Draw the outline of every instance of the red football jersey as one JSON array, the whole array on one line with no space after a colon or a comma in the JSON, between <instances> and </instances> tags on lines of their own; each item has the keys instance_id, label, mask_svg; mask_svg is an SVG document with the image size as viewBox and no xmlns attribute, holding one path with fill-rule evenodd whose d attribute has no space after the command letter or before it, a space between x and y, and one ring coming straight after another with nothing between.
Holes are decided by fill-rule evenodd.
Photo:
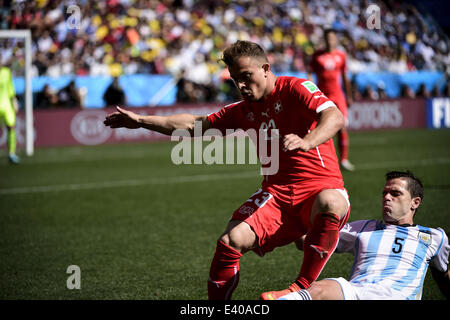
<instances>
[{"instance_id":1,"label":"red football jersey","mask_svg":"<svg viewBox=\"0 0 450 320\"><path fill-rule=\"evenodd\" d=\"M340 82L342 77L342 73L346 71L346 56L345 52L337 50L330 52L321 50L314 53L310 67L317 77L317 83L321 91L327 95L331 100L340 99L345 98Z\"/></svg>"},{"instance_id":2,"label":"red football jersey","mask_svg":"<svg viewBox=\"0 0 450 320\"><path fill-rule=\"evenodd\" d=\"M263 102L250 102L245 100L228 105L217 112L210 114L208 118L211 128L217 128L225 135L227 129L241 129L245 130L252 129L258 130L278 129L280 137L279 146L279 169L277 174L265 176L266 183L281 184L290 184L302 181L327 180L343 187L343 182L332 138L317 147L305 152L297 150L291 151L282 151L282 144L281 140L284 135L293 134L303 137L316 127L320 112L329 107L335 107L335 104L322 93L313 82L303 79L282 76L277 78L275 87L269 96L265 98ZM269 139L267 143L272 143Z\"/></svg>"}]
</instances>

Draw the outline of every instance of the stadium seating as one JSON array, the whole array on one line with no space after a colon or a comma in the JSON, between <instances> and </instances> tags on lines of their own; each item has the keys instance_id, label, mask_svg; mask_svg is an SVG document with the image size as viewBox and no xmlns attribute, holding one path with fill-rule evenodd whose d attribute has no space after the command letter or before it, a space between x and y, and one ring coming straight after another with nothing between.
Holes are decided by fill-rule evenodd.
<instances>
[{"instance_id":1,"label":"stadium seating","mask_svg":"<svg viewBox=\"0 0 450 320\"><path fill-rule=\"evenodd\" d=\"M429 90L437 83L440 95L448 83L450 63L449 41L447 36L431 18L409 3L394 1L327 0L307 1L279 0L275 1L261 0L257 2L210 1L81 1L76 3L77 11L68 11L71 1L42 0L38 1L7 1L1 11L2 29L31 29L33 38L33 76L40 77L35 88L39 88L46 77L61 78L61 84L70 76L77 76L76 83L94 83L87 93L86 107L101 107L103 102L99 93L110 79L101 77L125 76L129 79L136 79L131 75L144 74L169 75L173 77L183 76L197 85L220 87L223 79L220 65L216 62L222 50L237 39L246 39L260 43L268 52L273 70L277 73L305 73L305 62L315 49L321 46L323 28L331 26L339 31L341 44L348 54L348 68L361 93L369 85L374 88L384 84L389 97L399 96L403 84L411 85L414 92L424 82ZM23 49L14 41L2 42L2 63L11 64L15 77L23 76ZM366 25L368 17L366 10L369 4L375 4L381 9L382 27L378 30L370 30ZM132 105L147 101L146 91L129 97ZM59 81L47 80L53 90L57 90ZM159 104L169 103L175 93L171 92L166 100L160 100ZM210 95L210 99L223 100L220 96ZM98 82L89 79L103 79ZM137 83L143 78L139 75ZM415 75L411 73L421 71Z\"/></svg>"}]
</instances>

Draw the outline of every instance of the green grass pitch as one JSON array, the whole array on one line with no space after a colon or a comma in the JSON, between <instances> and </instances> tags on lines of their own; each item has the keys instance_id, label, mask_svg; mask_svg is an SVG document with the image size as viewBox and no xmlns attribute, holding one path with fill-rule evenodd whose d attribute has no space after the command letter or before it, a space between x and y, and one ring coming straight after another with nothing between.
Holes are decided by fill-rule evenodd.
<instances>
[{"instance_id":1,"label":"green grass pitch","mask_svg":"<svg viewBox=\"0 0 450 320\"><path fill-rule=\"evenodd\" d=\"M233 211L259 187L261 179L257 165L173 165L170 156L174 142L38 149L32 158L24 158L20 166L9 166L3 149L0 167L0 299L207 299L206 286L210 264L218 237L223 231ZM352 132L350 155L358 171L343 173L352 205L350 220L381 218L381 190L386 172L395 169L410 169L423 180L425 187L425 198L415 220L417 224L433 227L442 227L448 234L450 230L450 130L403 130L376 132ZM250 252L241 259L240 283L234 294L233 299L258 299L261 292L286 288L295 278L302 262L302 254L292 244L275 250L262 258ZM319 277L349 276L353 256L347 254L334 254ZM67 269L72 264L81 268L81 290L70 290L66 287ZM423 292L423 299L444 299L428 271Z\"/></svg>"}]
</instances>

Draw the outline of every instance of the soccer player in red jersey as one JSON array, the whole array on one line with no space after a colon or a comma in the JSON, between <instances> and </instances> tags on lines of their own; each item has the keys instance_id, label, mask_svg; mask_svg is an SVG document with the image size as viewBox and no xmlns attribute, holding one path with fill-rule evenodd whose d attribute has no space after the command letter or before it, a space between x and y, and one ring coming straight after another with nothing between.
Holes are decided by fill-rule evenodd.
<instances>
[{"instance_id":1,"label":"soccer player in red jersey","mask_svg":"<svg viewBox=\"0 0 450 320\"><path fill-rule=\"evenodd\" d=\"M344 125L344 117L332 101L327 98L312 81L291 77L276 77L271 71L266 54L259 45L246 41L238 41L223 52L223 60L228 67L231 76L243 97L242 101L229 105L210 115L198 116L187 114L177 114L169 116L142 116L121 108L106 117L104 124L113 128L145 128L169 135L177 129L186 129L193 133L196 123L201 122L203 130L214 127L225 133L226 129L261 130L269 135L270 129L277 129L279 134L279 171L264 176L261 188L246 201L234 212L224 233L219 237L208 280L208 299L230 299L239 281L239 261L243 254L252 250L261 256L277 247L292 243L305 235L304 258L297 278L286 290L265 292L261 299L275 299L287 293L306 288L317 278L337 245L339 231L348 219L350 206L333 143L332 138ZM269 142L277 137L266 135Z\"/></svg>"},{"instance_id":2,"label":"soccer player in red jersey","mask_svg":"<svg viewBox=\"0 0 450 320\"><path fill-rule=\"evenodd\" d=\"M312 79L312 72L316 73L318 87L327 97L335 103L344 116L347 123L347 109L352 103L351 85L346 72L346 53L337 49L338 41L336 33L333 29L327 29L324 31L325 45L325 49L316 51L313 56L309 66L308 79ZM338 132L338 142L340 154L340 162L342 167L347 170L352 171L355 169L348 159L349 145L349 136L345 127ZM342 90L341 80L345 90L346 95Z\"/></svg>"}]
</instances>

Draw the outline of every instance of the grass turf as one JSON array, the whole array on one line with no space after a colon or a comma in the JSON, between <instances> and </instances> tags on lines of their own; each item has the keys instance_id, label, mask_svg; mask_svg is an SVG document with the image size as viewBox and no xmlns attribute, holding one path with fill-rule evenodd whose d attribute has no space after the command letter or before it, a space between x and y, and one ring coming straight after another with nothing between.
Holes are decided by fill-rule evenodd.
<instances>
[{"instance_id":1,"label":"grass turf","mask_svg":"<svg viewBox=\"0 0 450 320\"><path fill-rule=\"evenodd\" d=\"M258 188L260 181L258 165L173 165L170 155L174 143L105 145L92 147L70 147L38 149L32 158L23 158L20 166L8 166L5 157L0 165L0 299L207 299L206 283L216 240L224 229L233 211ZM425 188L425 200L414 221L418 224L450 230L449 208L450 172L450 130L431 131L425 130L393 131L351 133L351 159L357 167L356 172L343 172L352 205L351 220L381 218L381 190L386 172L395 169L409 169L422 178ZM252 253L246 254L241 260L240 283L234 294L233 299L257 299L262 291L283 289L289 285L298 273L303 254L292 245L277 249L261 258ZM352 265L352 256L347 254L334 254L319 278L348 276ZM81 269L81 290L69 290L66 286L68 265L78 265ZM428 271L423 292L423 299L444 299Z\"/></svg>"}]
</instances>

